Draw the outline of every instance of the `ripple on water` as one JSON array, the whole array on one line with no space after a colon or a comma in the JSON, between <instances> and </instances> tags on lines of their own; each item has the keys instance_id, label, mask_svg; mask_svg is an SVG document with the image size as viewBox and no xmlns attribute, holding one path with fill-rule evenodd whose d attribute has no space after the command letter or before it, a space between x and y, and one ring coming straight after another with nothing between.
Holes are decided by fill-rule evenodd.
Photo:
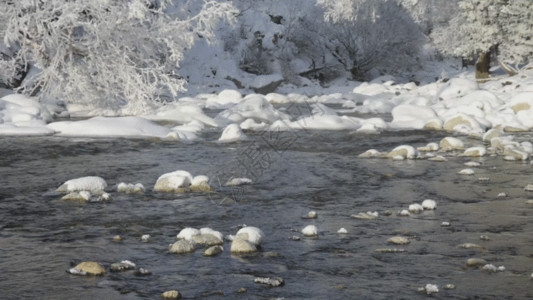
<instances>
[{"instance_id":1,"label":"ripple on water","mask_svg":"<svg viewBox=\"0 0 533 300\"><path fill-rule=\"evenodd\" d=\"M453 290L441 289L436 297L469 298L531 298L533 293L523 287L530 278L530 234L533 224L529 219L533 207L524 202L531 197L522 188L530 183L531 169L520 163L504 161L497 157L486 157L473 178L460 178L455 172L464 168L464 158L450 156L447 162L437 163L425 160L397 161L382 159L360 159L357 155L371 148L386 151L403 144L422 146L442 138L441 134L415 131L371 136L334 132L300 133L291 148L281 154L264 147L276 159L254 182L235 193L233 189L217 186L213 194L196 193L176 195L155 193L151 188L161 174L181 169L196 174L221 174L237 170L237 156L248 144L221 145L205 142L188 145L153 140L34 138L0 138L0 249L0 289L4 295L29 298L42 296L42 290L51 298L93 297L102 299L126 297L130 299L159 297L163 291L177 289L187 298L224 294L227 298L240 297L307 299L341 298L381 299L426 297L416 289L430 282L442 287L451 282L457 287ZM235 233L241 223L260 228L266 233L261 251L250 256L231 256L228 242L223 243L225 251L214 257L203 257L203 248L186 255L168 254L168 244L174 243L176 234L185 227L210 227L226 235ZM83 176L101 176L112 186L121 182L141 182L147 190L142 195L112 193L112 201L82 204L63 203L51 191L67 180ZM126 259L150 270L152 275L136 277L132 271L110 274L100 278L78 278L64 271L80 261L98 261L108 269L112 263ZM405 217L396 216L396 212L425 199L435 199L439 205L436 210ZM505 265L506 271L492 274L476 269L465 269L465 260L471 257L480 257L497 266ZM254 283L255 277L282 277L286 283L283 287L271 288ZM291 240L291 236L301 236L300 230L311 223L319 228L318 238ZM351 215L368 211L379 211L379 217L373 220L355 220ZM411 243L399 246L386 244L387 239L396 235L407 236ZM467 243L479 244L482 248L467 249L456 246ZM315 219L300 218L312 209L318 213ZM375 251L381 249L401 247L403 251ZM147 243L140 241L143 234L151 235ZM346 228L347 234L337 235L338 228ZM489 177L491 182L480 182L477 177ZM114 235L122 236L122 242L113 242ZM244 295L236 293L241 287L247 289ZM220 199L236 198L222 205ZM480 240L481 235L491 236L489 240ZM509 197L496 197L504 191ZM441 227L442 222L449 222L451 226ZM392 214L381 214L388 209Z\"/></svg>"}]
</instances>

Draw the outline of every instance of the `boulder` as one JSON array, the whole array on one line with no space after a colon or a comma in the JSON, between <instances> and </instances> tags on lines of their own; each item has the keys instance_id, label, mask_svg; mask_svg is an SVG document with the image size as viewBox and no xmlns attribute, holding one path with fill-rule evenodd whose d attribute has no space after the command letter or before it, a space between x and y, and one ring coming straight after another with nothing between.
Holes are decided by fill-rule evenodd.
<instances>
[{"instance_id":1,"label":"boulder","mask_svg":"<svg viewBox=\"0 0 533 300\"><path fill-rule=\"evenodd\" d=\"M91 261L87 261L81 263L74 267L74 269L81 271L80 275L85 275L100 276L105 275L106 272L104 267L100 264L96 262Z\"/></svg>"},{"instance_id":2,"label":"boulder","mask_svg":"<svg viewBox=\"0 0 533 300\"><path fill-rule=\"evenodd\" d=\"M186 240L179 240L173 244L169 247L169 252L172 253L181 254L190 253L194 252L195 248L193 244L190 242Z\"/></svg>"}]
</instances>

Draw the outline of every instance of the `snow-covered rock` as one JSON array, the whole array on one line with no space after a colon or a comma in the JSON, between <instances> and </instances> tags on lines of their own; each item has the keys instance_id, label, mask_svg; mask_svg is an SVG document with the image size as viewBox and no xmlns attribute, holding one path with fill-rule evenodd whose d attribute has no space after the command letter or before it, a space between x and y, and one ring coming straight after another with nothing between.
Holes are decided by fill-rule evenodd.
<instances>
[{"instance_id":1,"label":"snow-covered rock","mask_svg":"<svg viewBox=\"0 0 533 300\"><path fill-rule=\"evenodd\" d=\"M126 183L122 182L117 185L117 192L121 193L132 194L140 194L144 192L145 190L144 186L140 183L133 184L131 183Z\"/></svg>"},{"instance_id":2,"label":"snow-covered rock","mask_svg":"<svg viewBox=\"0 0 533 300\"><path fill-rule=\"evenodd\" d=\"M189 172L181 170L168 173L162 175L158 178L154 187L154 190L158 192L177 193L190 191L189 190L192 180L192 176Z\"/></svg>"},{"instance_id":3,"label":"snow-covered rock","mask_svg":"<svg viewBox=\"0 0 533 300\"><path fill-rule=\"evenodd\" d=\"M431 107L402 104L397 106L392 109L392 113L393 119L390 124L391 128L400 129L423 129L428 123L433 122L440 122L439 118L435 112Z\"/></svg>"},{"instance_id":4,"label":"snow-covered rock","mask_svg":"<svg viewBox=\"0 0 533 300\"><path fill-rule=\"evenodd\" d=\"M209 98L206 101L206 108L215 109L221 109L228 108L242 101L243 99L242 95L239 91L227 89L220 92L219 94Z\"/></svg>"},{"instance_id":5,"label":"snow-covered rock","mask_svg":"<svg viewBox=\"0 0 533 300\"><path fill-rule=\"evenodd\" d=\"M407 145L400 145L395 148L390 152L386 156L393 159L414 159L418 157L418 151L413 146Z\"/></svg>"},{"instance_id":6,"label":"snow-covered rock","mask_svg":"<svg viewBox=\"0 0 533 300\"><path fill-rule=\"evenodd\" d=\"M243 132L239 126L238 124L230 124L223 130L222 134L218 140L218 142L225 143L230 143L240 141L247 140L248 138Z\"/></svg>"},{"instance_id":7,"label":"snow-covered rock","mask_svg":"<svg viewBox=\"0 0 533 300\"><path fill-rule=\"evenodd\" d=\"M437 97L440 101L445 100L462 97L473 91L480 89L478 85L475 81L463 78L452 78L443 86L437 94Z\"/></svg>"},{"instance_id":8,"label":"snow-covered rock","mask_svg":"<svg viewBox=\"0 0 533 300\"><path fill-rule=\"evenodd\" d=\"M57 188L57 192L64 193L77 192L84 191L88 191L94 194L102 194L107 186L106 182L103 178L95 176L88 176L69 180L64 183L59 187Z\"/></svg>"},{"instance_id":9,"label":"snow-covered rock","mask_svg":"<svg viewBox=\"0 0 533 300\"><path fill-rule=\"evenodd\" d=\"M314 225L308 225L301 230L303 231L301 231L304 236L311 237L316 237L318 234L318 228Z\"/></svg>"},{"instance_id":10,"label":"snow-covered rock","mask_svg":"<svg viewBox=\"0 0 533 300\"><path fill-rule=\"evenodd\" d=\"M460 139L453 137L446 137L441 140L439 144L442 151L446 151L463 150L464 148L464 144Z\"/></svg>"},{"instance_id":11,"label":"snow-covered rock","mask_svg":"<svg viewBox=\"0 0 533 300\"><path fill-rule=\"evenodd\" d=\"M252 245L259 246L264 238L264 234L262 230L256 227L251 226L247 226L242 228L236 233L235 238L238 239L244 240L252 244Z\"/></svg>"}]
</instances>

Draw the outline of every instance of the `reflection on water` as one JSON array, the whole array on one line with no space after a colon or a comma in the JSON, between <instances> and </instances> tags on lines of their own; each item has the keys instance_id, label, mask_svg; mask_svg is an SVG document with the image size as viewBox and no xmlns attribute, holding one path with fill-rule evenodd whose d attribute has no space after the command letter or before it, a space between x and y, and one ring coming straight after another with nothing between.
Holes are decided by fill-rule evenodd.
<instances>
[{"instance_id":1,"label":"reflection on water","mask_svg":"<svg viewBox=\"0 0 533 300\"><path fill-rule=\"evenodd\" d=\"M243 188L238 195L216 183L217 192L211 195L200 194L168 195L155 193L150 189L161 174L179 169L210 176L236 172L239 154L254 141L224 145L208 142L201 142L190 145L152 140L65 139L56 137L0 138L0 298L91 299L154 299L166 290L177 289L187 298L218 297L245 299L266 299L280 297L291 299L409 299L428 297L416 290L428 283L438 284L440 291L436 298L525 299L533 297L531 288L532 222L533 205L525 203L533 197L522 189L531 182L531 165L517 162L504 162L500 157L485 157L473 176L457 176L467 158L448 156L449 162L441 163L424 160L398 161L357 158L358 154L372 148L384 151L401 144L421 145L440 140L443 136L438 133L419 132L385 133L378 136L350 134L343 132L305 132L301 131L285 152L275 153L262 143L261 150L271 154L271 162L254 184ZM242 223L262 228L267 237L259 253L244 257L231 256L227 242L225 252L216 257L204 258L201 251L182 256L167 253L167 247L183 227L210 227L227 234L234 234ZM142 182L147 188L145 195L128 195L111 192L112 200L104 203L73 204L61 202L53 190L66 180L89 175L102 176L111 187L120 182ZM153 272L151 276L135 276L133 272L111 273L99 278L76 277L64 271L83 260L97 261L107 266L125 258ZM395 212L428 198L436 199L438 206L437 210L402 218ZM506 272L492 273L465 266L466 259L478 256L497 266L505 266ZM276 276L285 279L284 287L271 288L252 282L256 276ZM318 239L290 240L308 223L319 227ZM358 221L349 215L367 211L380 211L379 219ZM404 246L387 245L386 240L395 235L407 236L412 242ZM394 247L406 249L400 253L382 253L374 250ZM310 209L318 212L318 219L301 219ZM464 243L476 243L482 248L464 249L457 246ZM142 243L140 237L144 234L152 235L150 243ZM336 234L341 226L349 230L347 235ZM123 236L122 243L113 242L113 235ZM444 290L445 284L454 284L456 289ZM477 180L483 177L491 178L489 182ZM441 222L450 222L451 226L443 227ZM489 240L480 240L481 235L489 236ZM246 288L246 293L238 293L239 288ZM497 197L503 191L508 197Z\"/></svg>"}]
</instances>

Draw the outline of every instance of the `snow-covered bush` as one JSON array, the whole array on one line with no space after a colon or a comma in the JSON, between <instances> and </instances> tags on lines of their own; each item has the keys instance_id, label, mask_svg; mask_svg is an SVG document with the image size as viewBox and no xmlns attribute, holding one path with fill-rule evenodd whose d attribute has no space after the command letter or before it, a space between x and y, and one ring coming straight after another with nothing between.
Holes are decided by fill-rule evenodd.
<instances>
[{"instance_id":1,"label":"snow-covered bush","mask_svg":"<svg viewBox=\"0 0 533 300\"><path fill-rule=\"evenodd\" d=\"M0 79L4 80L13 76L14 62L22 62L32 68L20 87L20 91L29 94L38 94L43 98L60 98L65 101L115 108L124 108L124 113L142 112L146 107L167 97L174 97L185 88L186 80L178 74L184 51L190 48L198 38L210 39L214 38L214 27L220 19L233 19L237 11L230 3L213 1L131 0L75 0L67 1L59 0L39 1L21 0L17 1L0 1L0 28L6 48L10 50L12 58L1 57ZM202 7L193 11L194 6Z\"/></svg>"}]
</instances>

